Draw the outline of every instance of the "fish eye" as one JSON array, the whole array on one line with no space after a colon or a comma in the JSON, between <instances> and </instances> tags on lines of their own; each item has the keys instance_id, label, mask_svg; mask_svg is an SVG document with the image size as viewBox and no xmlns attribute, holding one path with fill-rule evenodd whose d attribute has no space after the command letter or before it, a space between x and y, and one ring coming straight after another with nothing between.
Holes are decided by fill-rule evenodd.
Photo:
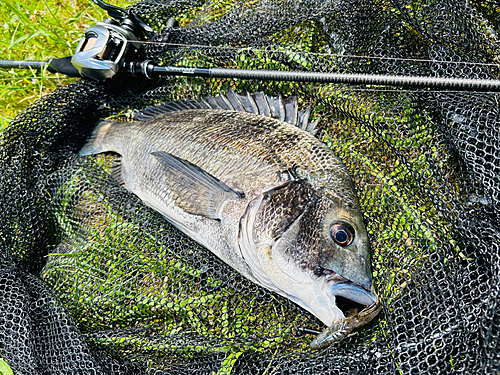
<instances>
[{"instance_id":1,"label":"fish eye","mask_svg":"<svg viewBox=\"0 0 500 375\"><path fill-rule=\"evenodd\" d=\"M343 247L349 246L354 240L355 232L352 226L348 223L339 221L340 222L335 222L331 225L330 230L330 234L335 243Z\"/></svg>"}]
</instances>

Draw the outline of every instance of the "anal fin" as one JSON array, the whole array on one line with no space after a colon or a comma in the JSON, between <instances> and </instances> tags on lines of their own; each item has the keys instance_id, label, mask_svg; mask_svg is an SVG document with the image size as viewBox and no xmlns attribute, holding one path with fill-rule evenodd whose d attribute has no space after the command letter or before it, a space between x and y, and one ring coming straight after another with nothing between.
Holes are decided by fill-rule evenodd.
<instances>
[{"instance_id":1,"label":"anal fin","mask_svg":"<svg viewBox=\"0 0 500 375\"><path fill-rule=\"evenodd\" d=\"M152 154L160 163L166 176L162 181L173 194L175 205L188 213L202 216L214 219L220 219L220 210L225 202L229 200L240 199L245 195L234 190L215 177L211 175L199 167L186 160L177 157L169 153L163 152L153 152Z\"/></svg>"},{"instance_id":2,"label":"anal fin","mask_svg":"<svg viewBox=\"0 0 500 375\"><path fill-rule=\"evenodd\" d=\"M112 164L110 168L110 173L111 177L115 179L117 181L124 187L126 187L126 185L122 178L122 158L123 157L119 156L112 161Z\"/></svg>"}]
</instances>

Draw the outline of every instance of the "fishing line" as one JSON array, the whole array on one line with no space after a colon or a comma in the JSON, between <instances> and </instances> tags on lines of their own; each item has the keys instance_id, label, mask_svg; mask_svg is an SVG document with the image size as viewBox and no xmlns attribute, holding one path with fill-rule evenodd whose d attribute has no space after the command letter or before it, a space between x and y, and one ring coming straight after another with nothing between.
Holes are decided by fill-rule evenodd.
<instances>
[{"instance_id":1,"label":"fishing line","mask_svg":"<svg viewBox=\"0 0 500 375\"><path fill-rule=\"evenodd\" d=\"M400 58L394 57L373 56L361 55L351 55L335 54L311 52L289 50L271 49L259 50L258 47L240 47L220 46L216 46L192 44L186 44L162 42L134 40L130 42L145 44L162 45L176 47L201 48L206 49L232 50L244 52L247 51L251 52L272 53L289 53L325 57L347 58L379 60L405 61L410 62L421 62L432 63L464 65L474 65L500 68L500 64L494 63L482 63L476 62L454 61L423 59Z\"/></svg>"},{"instance_id":2,"label":"fishing line","mask_svg":"<svg viewBox=\"0 0 500 375\"><path fill-rule=\"evenodd\" d=\"M118 73L155 80L163 76L184 76L268 81L311 82L333 84L398 87L416 89L432 89L460 91L480 91L493 92L500 91L500 80L451 78L420 76L353 74L325 72L291 71L244 69L210 67L158 66L151 60L141 60L141 46L147 44L189 48L222 49L240 52L274 53L287 54L291 60L296 60L296 56L304 56L305 61L295 61L299 63L308 64L307 56L315 56L331 58L350 58L378 60L406 61L417 63L423 62L500 67L496 64L476 63L385 57L330 54L291 51L276 49L260 51L254 47L225 47L183 44L173 43L174 31L179 30L179 23L174 19L168 20L162 42L148 41L152 36L153 29L131 10L126 10L106 3L101 0L92 0L99 6L107 11L111 18L90 27L80 41L73 56L57 59L51 59L45 62L35 61L0 61L0 67L46 69L50 72L57 72L73 77L82 77L97 81L104 81L113 77Z\"/></svg>"}]
</instances>

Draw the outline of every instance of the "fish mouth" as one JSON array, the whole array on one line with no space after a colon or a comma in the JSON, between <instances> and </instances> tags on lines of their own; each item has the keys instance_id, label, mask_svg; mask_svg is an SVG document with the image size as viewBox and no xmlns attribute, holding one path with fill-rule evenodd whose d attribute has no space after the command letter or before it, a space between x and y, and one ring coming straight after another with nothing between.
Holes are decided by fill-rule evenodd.
<instances>
[{"instance_id":1,"label":"fish mouth","mask_svg":"<svg viewBox=\"0 0 500 375\"><path fill-rule=\"evenodd\" d=\"M373 306L377 306L379 302L378 298L374 292L374 287L370 292L360 285L350 281L337 274L333 273L326 277L330 295L335 296L335 302L338 308L341 310L345 317L351 316L354 311L359 312Z\"/></svg>"}]
</instances>

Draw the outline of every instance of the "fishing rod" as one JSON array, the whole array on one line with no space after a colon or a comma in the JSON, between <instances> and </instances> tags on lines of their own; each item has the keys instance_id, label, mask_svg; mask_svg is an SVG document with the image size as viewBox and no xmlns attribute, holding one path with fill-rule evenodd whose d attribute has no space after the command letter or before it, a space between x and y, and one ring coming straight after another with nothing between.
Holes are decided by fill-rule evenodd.
<instances>
[{"instance_id":1,"label":"fishing rod","mask_svg":"<svg viewBox=\"0 0 500 375\"><path fill-rule=\"evenodd\" d=\"M143 77L154 80L160 76L184 76L218 78L227 78L252 80L334 83L341 84L387 86L420 89L430 88L435 89L444 89L460 91L500 91L500 80L424 77L417 77L386 75L348 74L259 70L220 68L161 66L156 65L150 60L124 62L121 67L121 71L136 77ZM71 77L83 77L98 81L108 79L118 73L120 65L113 62L100 61L98 69L77 68L70 62L71 56L60 59L51 59L46 62L38 61L0 61L0 67L41 69L45 68L51 73L61 73Z\"/></svg>"},{"instance_id":2,"label":"fishing rod","mask_svg":"<svg viewBox=\"0 0 500 375\"><path fill-rule=\"evenodd\" d=\"M500 80L429 77L419 77L388 75L350 74L241 69L197 67L159 66L150 60L140 58L142 42L152 37L153 30L138 16L133 12L108 4L101 0L93 0L98 6L107 11L111 18L90 27L80 41L73 56L45 61L0 61L0 67L9 68L21 68L46 69L50 72L64 74L71 77L81 77L100 82L113 78L117 74L126 74L136 77L142 77L152 80L162 76L183 76L253 80L309 82L340 84L388 86L419 89L440 89L460 91L500 91ZM165 40L169 39L173 30L180 27L175 19L169 19Z\"/></svg>"}]
</instances>

